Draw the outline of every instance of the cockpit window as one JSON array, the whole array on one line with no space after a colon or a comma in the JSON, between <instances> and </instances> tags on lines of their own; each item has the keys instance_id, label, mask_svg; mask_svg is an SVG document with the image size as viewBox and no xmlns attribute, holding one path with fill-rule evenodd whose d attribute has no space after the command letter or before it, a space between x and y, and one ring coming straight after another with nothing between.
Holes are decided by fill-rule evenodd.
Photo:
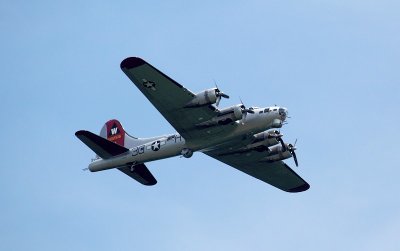
<instances>
[{"instance_id":1,"label":"cockpit window","mask_svg":"<svg viewBox=\"0 0 400 251\"><path fill-rule=\"evenodd\" d=\"M277 108L274 108L273 111L277 111Z\"/></svg>"},{"instance_id":2,"label":"cockpit window","mask_svg":"<svg viewBox=\"0 0 400 251\"><path fill-rule=\"evenodd\" d=\"M266 108L264 111L265 113L268 112L269 112L269 108Z\"/></svg>"},{"instance_id":3,"label":"cockpit window","mask_svg":"<svg viewBox=\"0 0 400 251\"><path fill-rule=\"evenodd\" d=\"M262 109L260 112L259 110L259 114L263 113Z\"/></svg>"}]
</instances>

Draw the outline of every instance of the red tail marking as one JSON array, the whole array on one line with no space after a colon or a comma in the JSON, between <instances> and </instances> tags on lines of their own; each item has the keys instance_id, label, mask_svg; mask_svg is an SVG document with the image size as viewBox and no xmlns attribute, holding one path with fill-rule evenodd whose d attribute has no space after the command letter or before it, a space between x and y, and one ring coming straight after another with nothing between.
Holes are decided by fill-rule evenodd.
<instances>
[{"instance_id":1,"label":"red tail marking","mask_svg":"<svg viewBox=\"0 0 400 251\"><path fill-rule=\"evenodd\" d=\"M122 146L124 146L125 131L124 130L122 127L122 126L118 120L111 120L106 123L106 127L107 139Z\"/></svg>"}]
</instances>

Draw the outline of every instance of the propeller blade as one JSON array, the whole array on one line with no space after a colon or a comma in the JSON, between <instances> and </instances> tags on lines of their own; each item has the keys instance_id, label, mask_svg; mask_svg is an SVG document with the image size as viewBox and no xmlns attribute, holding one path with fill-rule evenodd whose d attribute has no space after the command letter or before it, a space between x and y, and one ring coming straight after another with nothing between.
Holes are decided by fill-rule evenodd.
<instances>
[{"instance_id":1,"label":"propeller blade","mask_svg":"<svg viewBox=\"0 0 400 251\"><path fill-rule=\"evenodd\" d=\"M216 105L218 107L221 100L221 96L217 96Z\"/></svg>"},{"instance_id":2,"label":"propeller blade","mask_svg":"<svg viewBox=\"0 0 400 251\"><path fill-rule=\"evenodd\" d=\"M285 144L281 137L277 137L277 142L278 140L281 144L282 146L282 150L284 153L287 149Z\"/></svg>"},{"instance_id":3,"label":"propeller blade","mask_svg":"<svg viewBox=\"0 0 400 251\"><path fill-rule=\"evenodd\" d=\"M215 80L214 79L215 88L216 86L215 90L215 94L217 98L216 102L216 106L218 107L222 97L223 98L229 99L229 95L225 94L226 93L221 92Z\"/></svg>"},{"instance_id":4,"label":"propeller blade","mask_svg":"<svg viewBox=\"0 0 400 251\"><path fill-rule=\"evenodd\" d=\"M219 94L219 96L224 98L229 99L229 95L226 94L222 92L219 92L218 96Z\"/></svg>"},{"instance_id":5,"label":"propeller blade","mask_svg":"<svg viewBox=\"0 0 400 251\"><path fill-rule=\"evenodd\" d=\"M243 112L243 116L242 117L241 122L243 125L246 119L247 115L247 113L246 112Z\"/></svg>"},{"instance_id":6,"label":"propeller blade","mask_svg":"<svg viewBox=\"0 0 400 251\"><path fill-rule=\"evenodd\" d=\"M246 118L248 112L249 113L254 114L255 112L251 109L247 109L240 97L239 98L241 102L241 109L243 116L242 121L242 123L243 125Z\"/></svg>"},{"instance_id":7,"label":"propeller blade","mask_svg":"<svg viewBox=\"0 0 400 251\"><path fill-rule=\"evenodd\" d=\"M215 79L213 79L214 84L217 90L219 91L219 89L217 83Z\"/></svg>"},{"instance_id":8,"label":"propeller blade","mask_svg":"<svg viewBox=\"0 0 400 251\"><path fill-rule=\"evenodd\" d=\"M294 151L290 152L292 153L296 166L297 168L298 166L298 162L297 157Z\"/></svg>"}]
</instances>

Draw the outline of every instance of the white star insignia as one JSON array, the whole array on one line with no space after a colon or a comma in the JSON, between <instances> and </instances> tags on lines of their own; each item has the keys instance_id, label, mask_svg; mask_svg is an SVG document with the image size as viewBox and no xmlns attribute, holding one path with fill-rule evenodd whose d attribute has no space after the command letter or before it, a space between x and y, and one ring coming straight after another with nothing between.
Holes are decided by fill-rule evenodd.
<instances>
[{"instance_id":1,"label":"white star insignia","mask_svg":"<svg viewBox=\"0 0 400 251\"><path fill-rule=\"evenodd\" d=\"M157 89L155 88L156 84L152 81L149 81L145 79L142 79L143 85L143 86L152 90L154 91Z\"/></svg>"},{"instance_id":2,"label":"white star insignia","mask_svg":"<svg viewBox=\"0 0 400 251\"><path fill-rule=\"evenodd\" d=\"M156 141L152 143L151 148L153 151L158 151L160 148L160 141Z\"/></svg>"}]
</instances>

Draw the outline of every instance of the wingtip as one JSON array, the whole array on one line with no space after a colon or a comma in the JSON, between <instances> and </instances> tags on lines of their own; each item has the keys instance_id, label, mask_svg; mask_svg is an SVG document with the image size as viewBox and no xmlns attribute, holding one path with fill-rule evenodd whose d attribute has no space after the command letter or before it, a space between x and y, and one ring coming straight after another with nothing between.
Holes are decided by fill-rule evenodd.
<instances>
[{"instance_id":1,"label":"wingtip","mask_svg":"<svg viewBox=\"0 0 400 251\"><path fill-rule=\"evenodd\" d=\"M310 187L311 186L307 183L306 183L302 185L288 190L288 192L292 193L296 193L305 191L309 189Z\"/></svg>"},{"instance_id":2,"label":"wingtip","mask_svg":"<svg viewBox=\"0 0 400 251\"><path fill-rule=\"evenodd\" d=\"M77 137L84 134L86 131L84 130L80 130L75 132L75 136L77 136Z\"/></svg>"},{"instance_id":3,"label":"wingtip","mask_svg":"<svg viewBox=\"0 0 400 251\"><path fill-rule=\"evenodd\" d=\"M157 180L153 179L155 180L149 182L143 185L149 186L153 186L157 184Z\"/></svg>"},{"instance_id":4,"label":"wingtip","mask_svg":"<svg viewBox=\"0 0 400 251\"><path fill-rule=\"evenodd\" d=\"M95 135L95 134L89 131L85 130L80 130L75 132L75 136L79 139L82 140L82 138L86 137L90 137L91 135Z\"/></svg>"},{"instance_id":5,"label":"wingtip","mask_svg":"<svg viewBox=\"0 0 400 251\"><path fill-rule=\"evenodd\" d=\"M129 69L137 67L142 65L146 63L143 59L136 57L128 57L122 61L120 65L121 69Z\"/></svg>"}]
</instances>

